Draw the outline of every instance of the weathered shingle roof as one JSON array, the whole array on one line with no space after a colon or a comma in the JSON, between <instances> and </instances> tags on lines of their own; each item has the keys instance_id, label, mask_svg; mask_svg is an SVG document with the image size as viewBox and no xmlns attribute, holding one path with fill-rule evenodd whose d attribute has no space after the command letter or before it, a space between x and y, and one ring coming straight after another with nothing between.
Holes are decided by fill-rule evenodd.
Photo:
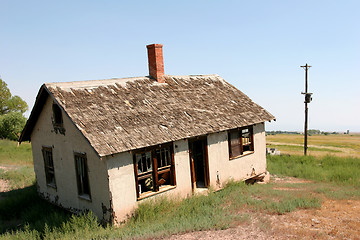
<instances>
[{"instance_id":1,"label":"weathered shingle roof","mask_svg":"<svg viewBox=\"0 0 360 240\"><path fill-rule=\"evenodd\" d=\"M177 140L235 128L272 120L274 116L258 105L240 91L217 75L179 76L165 75L166 83L159 83L147 77L62 83L55 83L45 84L46 89L60 105L99 155L103 156Z\"/></svg>"}]
</instances>

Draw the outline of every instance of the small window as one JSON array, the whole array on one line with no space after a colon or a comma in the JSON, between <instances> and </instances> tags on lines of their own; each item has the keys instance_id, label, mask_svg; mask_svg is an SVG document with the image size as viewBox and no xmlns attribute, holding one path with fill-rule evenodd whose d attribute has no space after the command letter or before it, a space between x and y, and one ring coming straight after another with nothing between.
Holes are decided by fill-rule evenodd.
<instances>
[{"instance_id":1,"label":"small window","mask_svg":"<svg viewBox=\"0 0 360 240\"><path fill-rule=\"evenodd\" d=\"M65 129L63 125L63 121L62 112L61 108L55 103L53 103L52 109L53 113L52 120L53 126L55 133L59 133L65 135Z\"/></svg>"},{"instance_id":2,"label":"small window","mask_svg":"<svg viewBox=\"0 0 360 240\"><path fill-rule=\"evenodd\" d=\"M76 172L78 190L78 194L79 196L91 200L90 189L88 174L87 162L87 158L85 153L74 153Z\"/></svg>"},{"instance_id":3,"label":"small window","mask_svg":"<svg viewBox=\"0 0 360 240\"><path fill-rule=\"evenodd\" d=\"M251 126L247 127L235 130L229 131L228 137L229 147L229 152L230 158L234 158L254 151L253 134L253 128L254 127Z\"/></svg>"},{"instance_id":4,"label":"small window","mask_svg":"<svg viewBox=\"0 0 360 240\"><path fill-rule=\"evenodd\" d=\"M57 125L62 127L63 125L62 113L60 108L55 102L53 105L53 113L54 125Z\"/></svg>"},{"instance_id":5,"label":"small window","mask_svg":"<svg viewBox=\"0 0 360 240\"><path fill-rule=\"evenodd\" d=\"M45 169L46 181L47 185L52 187L56 188L55 173L53 161L52 148L50 147L43 147L42 150L44 162Z\"/></svg>"},{"instance_id":6,"label":"small window","mask_svg":"<svg viewBox=\"0 0 360 240\"><path fill-rule=\"evenodd\" d=\"M158 147L148 151L141 152L134 154L134 164L136 184L137 193L137 197L140 198L148 195L152 193L167 189L168 186L175 186L175 172L174 165L173 152L172 145L164 147Z\"/></svg>"}]
</instances>

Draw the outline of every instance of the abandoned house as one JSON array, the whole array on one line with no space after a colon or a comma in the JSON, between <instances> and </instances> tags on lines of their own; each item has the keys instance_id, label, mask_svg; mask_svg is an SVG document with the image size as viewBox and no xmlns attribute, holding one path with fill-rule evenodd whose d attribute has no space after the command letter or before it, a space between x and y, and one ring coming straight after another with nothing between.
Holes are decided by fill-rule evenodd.
<instances>
[{"instance_id":1,"label":"abandoned house","mask_svg":"<svg viewBox=\"0 0 360 240\"><path fill-rule=\"evenodd\" d=\"M164 74L162 44L147 45L149 65L149 76L129 78L43 84L38 93L36 101L19 141L31 141L38 191L40 196L57 205L75 212L91 210L103 221L117 222L125 219L140 202L160 196L185 197L209 187L219 189L229 180L245 180L267 172L266 157L265 122L276 118L218 75L205 75L173 76Z\"/></svg>"}]
</instances>

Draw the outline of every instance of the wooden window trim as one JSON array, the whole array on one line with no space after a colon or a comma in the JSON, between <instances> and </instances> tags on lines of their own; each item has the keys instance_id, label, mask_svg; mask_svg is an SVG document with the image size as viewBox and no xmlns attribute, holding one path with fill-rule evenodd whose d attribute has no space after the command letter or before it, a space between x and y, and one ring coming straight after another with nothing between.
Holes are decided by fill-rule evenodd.
<instances>
[{"instance_id":1,"label":"wooden window trim","mask_svg":"<svg viewBox=\"0 0 360 240\"><path fill-rule=\"evenodd\" d=\"M53 128L55 132L55 133L59 133L63 135L65 135L65 130L63 122L63 115L62 110L59 105L55 102L53 102L52 107L52 120Z\"/></svg>"},{"instance_id":2,"label":"wooden window trim","mask_svg":"<svg viewBox=\"0 0 360 240\"><path fill-rule=\"evenodd\" d=\"M174 154L173 143L168 143L132 151L133 157L134 172L136 188L136 192L137 200L140 200L154 195L158 193L164 192L174 188L176 188L176 178L175 167ZM151 152L152 168L151 173L150 171L145 173L139 173L138 170L136 154L146 153L144 152ZM165 148L170 148L170 165L164 166L158 169L157 165L157 161L156 150L162 149ZM140 192L139 185L139 181L147 178L152 175L153 183L153 190L142 194ZM166 173L166 172L170 172L170 184L165 186L167 187L162 190L158 182L159 175Z\"/></svg>"},{"instance_id":3,"label":"wooden window trim","mask_svg":"<svg viewBox=\"0 0 360 240\"><path fill-rule=\"evenodd\" d=\"M55 175L55 171L53 155L52 147L44 146L42 148L43 159L44 161L44 165L46 184L48 186L56 189L57 188ZM47 157L48 157L47 153L50 153L51 158L52 166L49 166ZM52 178L54 182L50 182L50 181Z\"/></svg>"},{"instance_id":4,"label":"wooden window trim","mask_svg":"<svg viewBox=\"0 0 360 240\"><path fill-rule=\"evenodd\" d=\"M88 164L87 157L86 153L74 152L74 160L76 173L76 177L78 193L78 197L81 199L88 200L86 201L91 201L91 191L89 177ZM78 166L77 161L78 161L77 158L83 158L84 160L84 171L86 174L86 183L82 183L87 185L88 191L88 193L85 193L83 189L86 187L86 186L81 186L81 184Z\"/></svg>"},{"instance_id":5,"label":"wooden window trim","mask_svg":"<svg viewBox=\"0 0 360 240\"><path fill-rule=\"evenodd\" d=\"M240 128L239 128L228 131L228 141L229 155L229 159L231 160L243 157L254 153L254 140L253 125ZM236 132L238 136L240 148L240 155L234 156L232 154L232 148L231 139L230 135L235 132ZM244 152L244 147L242 137L242 130L245 130L243 129L248 129L249 133L250 143L250 150Z\"/></svg>"}]
</instances>

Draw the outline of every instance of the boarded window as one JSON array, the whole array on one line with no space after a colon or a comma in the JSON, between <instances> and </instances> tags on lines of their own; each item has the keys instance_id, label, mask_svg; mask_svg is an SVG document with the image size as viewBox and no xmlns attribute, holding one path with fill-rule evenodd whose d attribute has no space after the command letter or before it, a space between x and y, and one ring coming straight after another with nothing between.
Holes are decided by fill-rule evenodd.
<instances>
[{"instance_id":1,"label":"boarded window","mask_svg":"<svg viewBox=\"0 0 360 240\"><path fill-rule=\"evenodd\" d=\"M87 162L87 158L85 153L74 153L76 172L78 191L79 196L84 197L90 199L90 188L88 174Z\"/></svg>"},{"instance_id":2,"label":"boarded window","mask_svg":"<svg viewBox=\"0 0 360 240\"><path fill-rule=\"evenodd\" d=\"M234 158L240 156L244 154L249 153L254 151L253 134L253 128L254 127L250 126L248 127L242 128L230 131L229 132L228 136L229 148L229 152L230 158Z\"/></svg>"},{"instance_id":3,"label":"boarded window","mask_svg":"<svg viewBox=\"0 0 360 240\"><path fill-rule=\"evenodd\" d=\"M53 159L52 148L50 147L43 147L42 150L44 162L45 169L46 181L47 185L52 187L56 187L55 174Z\"/></svg>"},{"instance_id":4,"label":"boarded window","mask_svg":"<svg viewBox=\"0 0 360 240\"><path fill-rule=\"evenodd\" d=\"M171 186L176 185L175 180L175 172L174 165L173 150L172 145L167 145L169 146L157 147L147 151L138 152L133 155L137 193L138 199L148 193L160 191L167 186Z\"/></svg>"}]
</instances>

